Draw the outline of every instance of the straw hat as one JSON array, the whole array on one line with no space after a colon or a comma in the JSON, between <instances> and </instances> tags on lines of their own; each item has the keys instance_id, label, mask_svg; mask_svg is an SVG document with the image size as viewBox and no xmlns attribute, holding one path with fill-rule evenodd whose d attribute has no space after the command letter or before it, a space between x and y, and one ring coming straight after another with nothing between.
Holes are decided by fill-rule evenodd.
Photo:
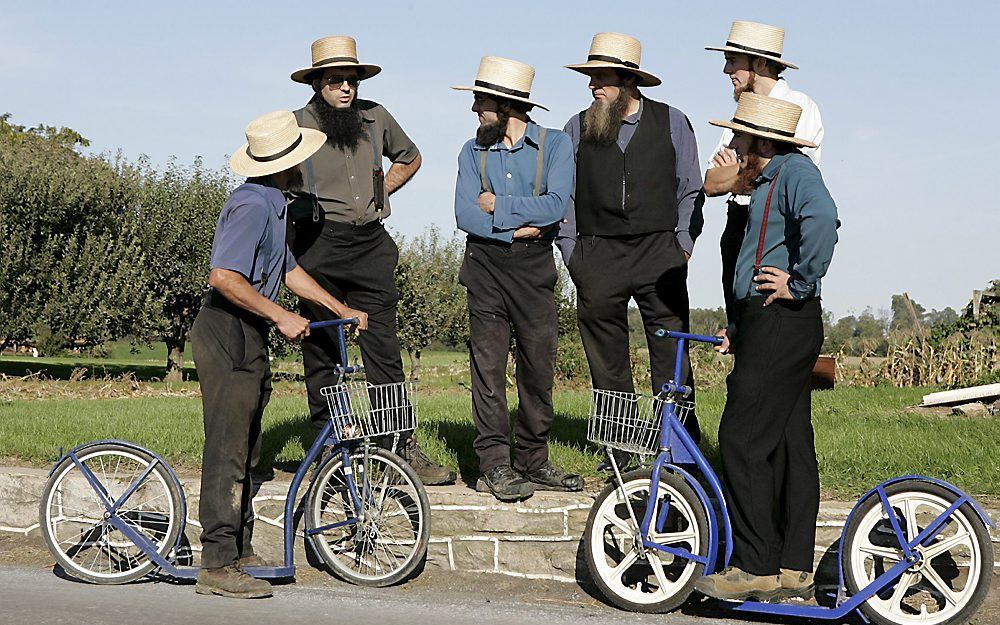
<instances>
[{"instance_id":1,"label":"straw hat","mask_svg":"<svg viewBox=\"0 0 1000 625\"><path fill-rule=\"evenodd\" d=\"M530 99L530 92L535 72L534 68L524 63L500 57L486 56L481 59L474 86L452 86L456 90L466 90L493 95L502 98L527 103L545 110L550 109Z\"/></svg>"},{"instance_id":2,"label":"straw hat","mask_svg":"<svg viewBox=\"0 0 1000 625\"><path fill-rule=\"evenodd\" d=\"M815 148L817 144L795 137L795 132L802 110L799 106L789 102L745 91L740 97L735 115L731 121L711 120L711 125L749 134L802 147Z\"/></svg>"},{"instance_id":3,"label":"straw hat","mask_svg":"<svg viewBox=\"0 0 1000 625\"><path fill-rule=\"evenodd\" d=\"M627 35L609 32L604 32L594 35L586 63L566 65L565 67L588 75L593 69L604 68L610 68L623 69L631 72L639 78L638 86L649 87L660 85L662 81L654 75L639 69L641 53L641 43L636 39Z\"/></svg>"},{"instance_id":4,"label":"straw hat","mask_svg":"<svg viewBox=\"0 0 1000 625\"><path fill-rule=\"evenodd\" d=\"M706 47L705 50L712 50L745 54L765 58L773 61L792 69L798 69L797 66L781 58L783 49L784 30L778 27L747 21L734 21L725 46L721 47Z\"/></svg>"},{"instance_id":5,"label":"straw hat","mask_svg":"<svg viewBox=\"0 0 1000 625\"><path fill-rule=\"evenodd\" d=\"M311 45L312 59L312 66L292 73L290 78L294 81L306 84L310 82L309 74L329 68L343 67L356 68L361 80L373 77L381 71L381 67L376 65L359 63L357 52L356 40L349 36L331 36L315 40Z\"/></svg>"},{"instance_id":6,"label":"straw hat","mask_svg":"<svg viewBox=\"0 0 1000 625\"><path fill-rule=\"evenodd\" d=\"M283 171L304 161L316 152L326 142L326 134L317 130L299 127L293 113L289 111L275 111L257 118L247 126L245 132L247 140L233 155L230 160L230 166L233 171L241 176L252 177L264 176Z\"/></svg>"}]
</instances>

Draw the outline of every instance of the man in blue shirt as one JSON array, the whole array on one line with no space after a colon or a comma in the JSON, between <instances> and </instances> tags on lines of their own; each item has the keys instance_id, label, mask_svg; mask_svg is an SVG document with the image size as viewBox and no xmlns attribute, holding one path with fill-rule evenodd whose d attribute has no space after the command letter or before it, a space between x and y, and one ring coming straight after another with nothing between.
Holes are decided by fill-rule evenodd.
<instances>
[{"instance_id":1,"label":"man in blue shirt","mask_svg":"<svg viewBox=\"0 0 1000 625\"><path fill-rule=\"evenodd\" d=\"M577 491L583 489L583 479L554 468L548 457L548 434L554 418L552 396L558 325L554 294L557 279L552 244L572 189L573 159L570 138L560 131L538 127L527 114L537 104L529 99L534 70L528 65L497 57L483 57L474 86L454 88L474 91L473 110L481 122L475 138L465 143L460 154L455 204L457 226L469 235L459 280L468 290L473 414L478 433L474 444L482 473L476 490L491 492L500 501L514 501L529 498L535 490ZM519 404L514 426L514 444L512 464L510 420L506 398L505 375L512 328L514 332L516 373Z\"/></svg>"},{"instance_id":2,"label":"man in blue shirt","mask_svg":"<svg viewBox=\"0 0 1000 625\"><path fill-rule=\"evenodd\" d=\"M220 213L211 254L210 290L191 330L192 349L202 394L205 434L199 515L202 526L202 566L196 586L197 593L243 598L265 597L271 594L270 585L247 574L241 567L263 564L252 548L253 517L251 472L261 451L261 418L272 388L267 346L268 324L273 322L285 338L292 342L309 335L308 320L276 304L282 281L298 296L323 307L339 317L359 317L361 330L367 328L367 314L349 308L326 292L296 263L286 244L286 200L283 192L302 178L297 166L319 148L326 138L320 131L299 128L291 111L276 111L252 121L246 130L248 142L233 154L230 164L234 172L248 177L247 182L234 190Z\"/></svg>"},{"instance_id":3,"label":"man in blue shirt","mask_svg":"<svg viewBox=\"0 0 1000 625\"><path fill-rule=\"evenodd\" d=\"M740 157L740 184L751 190L748 223L734 272L735 322L719 350L734 353L735 363L727 382L727 401L720 424L719 441L729 511L733 528L733 550L730 568L697 581L696 590L716 598L769 600L812 596L816 514L819 506L819 478L811 422L811 372L824 340L820 294L821 279L827 272L837 240L837 208L815 164L796 148L816 146L810 141L794 137L802 108L795 104L749 92L742 94L733 120L710 123L735 131L730 147Z\"/></svg>"}]
</instances>

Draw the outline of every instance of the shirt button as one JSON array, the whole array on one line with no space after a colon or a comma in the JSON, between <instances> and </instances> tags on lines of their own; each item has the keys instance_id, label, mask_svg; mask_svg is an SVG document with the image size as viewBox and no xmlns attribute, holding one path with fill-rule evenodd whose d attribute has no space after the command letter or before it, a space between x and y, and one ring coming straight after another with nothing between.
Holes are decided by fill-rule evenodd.
<instances>
[{"instance_id":1,"label":"shirt button","mask_svg":"<svg viewBox=\"0 0 1000 625\"><path fill-rule=\"evenodd\" d=\"M354 177L353 174L352 176L351 174L350 179L352 179L353 181Z\"/></svg>"},{"instance_id":2,"label":"shirt button","mask_svg":"<svg viewBox=\"0 0 1000 625\"><path fill-rule=\"evenodd\" d=\"M360 199L359 196L356 196L355 199L358 200Z\"/></svg>"},{"instance_id":3,"label":"shirt button","mask_svg":"<svg viewBox=\"0 0 1000 625\"><path fill-rule=\"evenodd\" d=\"M508 172L506 175L506 176L508 179L512 178L512 174Z\"/></svg>"}]
</instances>

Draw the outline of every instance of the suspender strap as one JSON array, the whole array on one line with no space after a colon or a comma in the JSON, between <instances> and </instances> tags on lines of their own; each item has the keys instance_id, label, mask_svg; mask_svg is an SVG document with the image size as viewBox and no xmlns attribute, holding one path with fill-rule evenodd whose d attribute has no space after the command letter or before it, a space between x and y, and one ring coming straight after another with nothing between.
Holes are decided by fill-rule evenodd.
<instances>
[{"instance_id":1,"label":"suspender strap","mask_svg":"<svg viewBox=\"0 0 1000 625\"><path fill-rule=\"evenodd\" d=\"M304 180L311 195L316 198L313 202L313 222L319 222L322 220L323 216L316 189L316 181L313 168L312 156L304 161ZM303 128L304 122L304 110L300 109L295 112L296 119L299 126Z\"/></svg>"},{"instance_id":2,"label":"suspender strap","mask_svg":"<svg viewBox=\"0 0 1000 625\"><path fill-rule=\"evenodd\" d=\"M781 168L780 166L771 182L766 200L764 209L758 245L754 267L755 276L760 271L765 242L766 233L772 196L780 175Z\"/></svg>"},{"instance_id":3,"label":"suspender strap","mask_svg":"<svg viewBox=\"0 0 1000 625\"><path fill-rule=\"evenodd\" d=\"M544 161L544 150L547 128L541 127L539 136L537 156L536 157L536 173L533 194L535 196L541 195Z\"/></svg>"}]
</instances>

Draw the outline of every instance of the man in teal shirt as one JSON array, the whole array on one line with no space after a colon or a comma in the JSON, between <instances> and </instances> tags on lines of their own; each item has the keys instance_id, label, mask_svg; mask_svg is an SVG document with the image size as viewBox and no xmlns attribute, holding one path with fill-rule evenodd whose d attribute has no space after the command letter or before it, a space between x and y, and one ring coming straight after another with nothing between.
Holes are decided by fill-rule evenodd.
<instances>
[{"instance_id":1,"label":"man in teal shirt","mask_svg":"<svg viewBox=\"0 0 1000 625\"><path fill-rule=\"evenodd\" d=\"M715 598L771 600L812 596L815 525L819 502L819 480L811 420L811 372L824 340L819 285L828 268L837 239L837 208L815 164L797 148L816 146L793 135L802 109L795 104L749 92L742 94L733 120L710 122L735 131L730 146L740 158L740 177L752 190L748 225L738 257L734 283L736 318L719 350L735 354L734 368L727 380L727 401L720 424L719 441L728 507L733 528L733 551L729 569L697 581L696 590Z\"/></svg>"},{"instance_id":2,"label":"man in teal shirt","mask_svg":"<svg viewBox=\"0 0 1000 625\"><path fill-rule=\"evenodd\" d=\"M455 88L474 91L473 110L480 120L476 136L464 145L460 154L455 201L456 223L469 236L459 280L467 289L470 320L470 357L473 416L478 430L474 444L482 475L476 489L490 492L502 502L529 498L537 490L579 491L583 486L583 479L554 468L548 457L548 435L554 418L552 395L558 328L554 291L557 280L552 244L572 193L574 165L570 136L557 130L542 128L530 120L527 112L537 105L529 99L534 70L529 65L497 57L483 57L474 86ZM506 370L512 329L514 335L518 410L512 425L506 398Z\"/></svg>"}]
</instances>

